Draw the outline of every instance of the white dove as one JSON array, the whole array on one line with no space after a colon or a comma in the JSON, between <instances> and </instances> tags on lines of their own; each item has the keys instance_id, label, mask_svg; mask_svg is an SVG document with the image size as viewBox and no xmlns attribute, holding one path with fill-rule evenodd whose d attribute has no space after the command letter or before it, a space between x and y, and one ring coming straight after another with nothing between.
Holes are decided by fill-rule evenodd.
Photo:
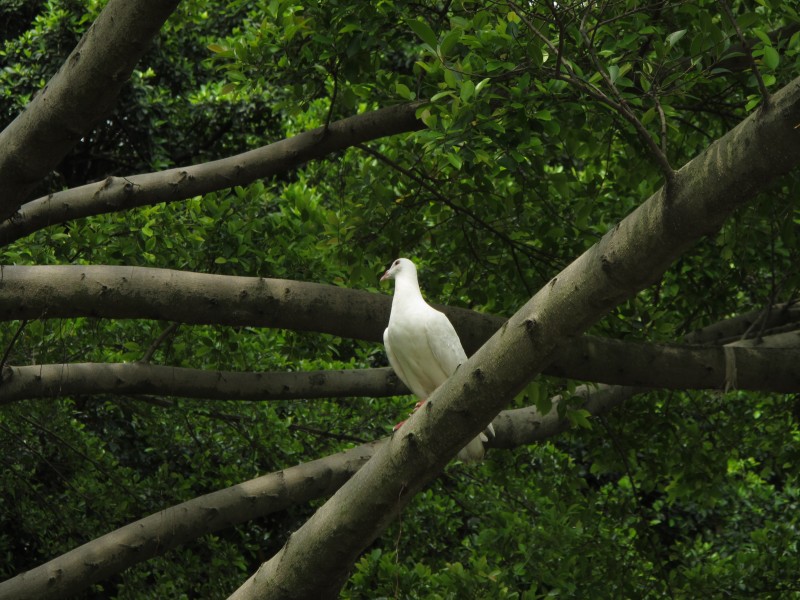
<instances>
[{"instance_id":1,"label":"white dove","mask_svg":"<svg viewBox=\"0 0 800 600\"><path fill-rule=\"evenodd\" d=\"M419 408L428 398L467 358L457 333L448 318L425 302L421 294L415 264L407 258L400 258L394 261L380 280L395 279L395 288L389 322L383 336L384 343L390 364L397 375L420 400L415 408ZM481 461L485 452L483 442L489 441L486 434L482 432L458 453L457 458L466 463ZM494 436L494 428L490 423L485 431Z\"/></svg>"}]
</instances>

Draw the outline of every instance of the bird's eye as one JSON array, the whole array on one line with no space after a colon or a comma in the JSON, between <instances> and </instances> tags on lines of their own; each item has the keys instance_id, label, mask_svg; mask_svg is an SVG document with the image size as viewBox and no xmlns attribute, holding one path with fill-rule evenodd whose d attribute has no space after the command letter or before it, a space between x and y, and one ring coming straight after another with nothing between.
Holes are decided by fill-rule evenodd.
<instances>
[{"instance_id":1,"label":"bird's eye","mask_svg":"<svg viewBox=\"0 0 800 600\"><path fill-rule=\"evenodd\" d=\"M400 264L398 259L394 262L394 266L398 266Z\"/></svg>"}]
</instances>

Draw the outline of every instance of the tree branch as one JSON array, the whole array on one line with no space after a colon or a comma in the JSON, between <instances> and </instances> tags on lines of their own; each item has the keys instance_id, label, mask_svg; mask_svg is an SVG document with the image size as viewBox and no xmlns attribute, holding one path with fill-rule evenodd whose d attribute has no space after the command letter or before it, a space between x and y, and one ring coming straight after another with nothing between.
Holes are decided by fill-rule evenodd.
<instances>
[{"instance_id":1,"label":"tree branch","mask_svg":"<svg viewBox=\"0 0 800 600\"><path fill-rule=\"evenodd\" d=\"M61 68L23 111L0 135L0 187L3 191L0 201L0 222L12 216L36 184L50 172L89 129L111 111L119 91L128 79L135 65L147 49L151 40L178 4L180 0L111 0L76 46Z\"/></svg>"},{"instance_id":2,"label":"tree branch","mask_svg":"<svg viewBox=\"0 0 800 600\"><path fill-rule=\"evenodd\" d=\"M122 211L145 205L184 200L195 196L238 185L244 185L297 167L310 160L317 159L366 141L421 129L425 126L415 117L416 109L424 102L414 102L356 115L247 152L210 162L152 173L119 177L109 177L102 181L70 189L34 200L24 205L14 217L0 224L0 245L4 245L47 226L87 216Z\"/></svg>"},{"instance_id":3,"label":"tree branch","mask_svg":"<svg viewBox=\"0 0 800 600\"><path fill-rule=\"evenodd\" d=\"M0 405L27 398L72 396L82 394L113 394L117 395L150 394L216 400L269 401L298 399L395 396L409 393L390 368L285 372L244 372L216 371L155 365L137 362L125 363L82 363L37 365L21 367L9 367L8 375L0 386Z\"/></svg>"},{"instance_id":4,"label":"tree branch","mask_svg":"<svg viewBox=\"0 0 800 600\"><path fill-rule=\"evenodd\" d=\"M39 600L71 597L86 587L136 564L203 535L285 509L290 506L330 495L346 481L371 457L380 441L356 447L350 450L263 476L162 510L89 542L40 566L0 583L0 597L7 598Z\"/></svg>"},{"instance_id":5,"label":"tree branch","mask_svg":"<svg viewBox=\"0 0 800 600\"><path fill-rule=\"evenodd\" d=\"M190 324L216 324L238 326L258 326L327 333L344 337L380 342L391 309L391 296L323 284L277 279L216 275L143 267L61 265L57 266L4 266L0 271L0 320L73 317L142 318ZM502 318L455 307L438 306L454 323L468 352L476 350L503 322Z\"/></svg>"},{"instance_id":6,"label":"tree branch","mask_svg":"<svg viewBox=\"0 0 800 600\"><path fill-rule=\"evenodd\" d=\"M744 35L735 17L727 0L721 0L720 4L729 21L735 30L746 55L748 57L751 69L757 82L762 99L762 105L768 108L770 100L770 95L768 91L752 53L752 51L746 40Z\"/></svg>"},{"instance_id":7,"label":"tree branch","mask_svg":"<svg viewBox=\"0 0 800 600\"><path fill-rule=\"evenodd\" d=\"M435 391L421 410L416 411L387 443L298 530L294 532L286 544L231 596L234 600L281 598L335 598L359 554L390 524L420 489L427 485L470 439L482 432L508 402L552 360L555 349L583 331L618 304L659 279L671 263L702 236L715 232L734 209L750 200L755 191L797 166L800 161L800 135L793 128L800 120L800 78L773 96L773 110L756 112L677 172L668 198L663 187L552 280L523 306L488 342ZM314 578L306 576L313 568Z\"/></svg>"},{"instance_id":8,"label":"tree branch","mask_svg":"<svg viewBox=\"0 0 800 600\"><path fill-rule=\"evenodd\" d=\"M349 450L273 473L167 508L102 536L0 584L0 597L37 600L70 596L129 567L207 534L277 512L290 506L329 496L361 468L389 438L384 438ZM496 420L496 436L489 446L499 448L510 448L547 439L569 428L569 419L559 417L557 405L561 397L556 396L550 413L542 417L534 407L502 412ZM584 408L593 414L599 414L615 406L635 393L633 388L606 388L592 389L582 385L571 395L585 398Z\"/></svg>"},{"instance_id":9,"label":"tree branch","mask_svg":"<svg viewBox=\"0 0 800 600\"><path fill-rule=\"evenodd\" d=\"M154 340L139 360L142 363L149 363L158 347L163 343L165 339L174 333L179 328L179 324L174 322L167 325L157 338Z\"/></svg>"},{"instance_id":10,"label":"tree branch","mask_svg":"<svg viewBox=\"0 0 800 600\"><path fill-rule=\"evenodd\" d=\"M195 324L215 323L236 326L264 326L330 334L380 343L391 307L391 296L308 282L202 274L149 268L100 266L5 266L0 273L0 320L66 317L143 318ZM198 371L161 366L139 365L52 365L15 368L1 387L0 403L26 398L85 393L158 393L204 398L274 399L394 394L405 393L379 376L372 380L353 371L305 374ZM564 344L545 373L579 380L654 387L720 388L725 369L719 350L640 344L581 335ZM726 343L736 340L755 322L762 323L767 334L784 325L789 332L799 329L800 306L779 305L759 318L760 311L731 319L688 337L691 343ZM435 305L451 319L470 355L506 322L503 318L456 307ZM753 371L740 385L745 389L794 390L790 373L776 373L770 384L763 373L773 373L789 356L775 358L772 365L764 365L764 359L742 353L739 362ZM328 376L323 386L317 383Z\"/></svg>"},{"instance_id":11,"label":"tree branch","mask_svg":"<svg viewBox=\"0 0 800 600\"><path fill-rule=\"evenodd\" d=\"M286 372L246 372L214 371L135 363L76 363L8 367L0 385L0 405L24 399L104 394L108 395L153 394L215 400L274 401L293 399L396 396L410 393L389 368ZM800 393L800 372L795 368L800 362L800 329L770 338L738 342L730 348L634 343L584 336L559 352L545 374L598 383L654 389L726 389L728 360L734 360L737 367L736 389L783 393Z\"/></svg>"}]
</instances>

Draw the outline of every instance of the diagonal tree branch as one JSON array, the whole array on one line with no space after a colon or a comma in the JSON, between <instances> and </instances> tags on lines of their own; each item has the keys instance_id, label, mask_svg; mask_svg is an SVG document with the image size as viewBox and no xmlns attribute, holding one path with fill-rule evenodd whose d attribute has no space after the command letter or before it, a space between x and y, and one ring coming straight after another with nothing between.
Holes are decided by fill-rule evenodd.
<instances>
[{"instance_id":1,"label":"diagonal tree branch","mask_svg":"<svg viewBox=\"0 0 800 600\"><path fill-rule=\"evenodd\" d=\"M289 506L329 496L362 467L388 439L384 438L346 451L270 474L181 503L129 524L85 544L0 584L0 597L37 600L70 596L129 567L204 535L283 510ZM502 412L496 420L496 436L491 445L498 448L511 448L523 443L530 444L556 435L569 427L569 419L559 417L557 407L560 397L555 397L550 412L542 417L534 407ZM594 389L583 386L576 389L573 395L585 398L584 408L593 414L598 414L615 406L635 393L636 389L619 387Z\"/></svg>"},{"instance_id":2,"label":"diagonal tree branch","mask_svg":"<svg viewBox=\"0 0 800 600\"><path fill-rule=\"evenodd\" d=\"M40 566L0 583L0 597L7 598L39 600L71 597L86 587L133 565L158 555L207 533L216 531L331 494L356 472L372 455L381 441L362 445L347 451L279 471L199 497L155 513L89 542Z\"/></svg>"},{"instance_id":3,"label":"diagonal tree branch","mask_svg":"<svg viewBox=\"0 0 800 600\"><path fill-rule=\"evenodd\" d=\"M379 440L350 450L239 484L163 510L89 542L40 566L0 584L0 594L21 599L59 597L75 593L91 584L205 534L223 529L285 508L288 504L299 503L331 494L368 460L385 440ZM503 411L493 420L496 436L488 445L495 448L510 448L543 440L558 434L569 427L569 420L559 416L558 406L562 396L551 398L552 409L544 416L534 407ZM584 399L583 408L593 415L598 415L618 405L640 391L636 388L619 386L580 386L571 394ZM722 322L726 331L748 326L761 311ZM711 326L697 332L693 337L697 342L708 343L718 338L719 328ZM52 588L49 573L59 573L58 584ZM784 312L776 309L772 314Z\"/></svg>"},{"instance_id":4,"label":"diagonal tree branch","mask_svg":"<svg viewBox=\"0 0 800 600\"><path fill-rule=\"evenodd\" d=\"M419 490L434 478L456 453L495 418L505 404L551 361L557 347L583 331L618 304L659 279L671 263L702 236L714 232L734 209L750 200L756 190L796 167L800 161L800 132L792 129L800 120L800 78L777 93L770 109L755 112L676 173L669 195L663 187L552 280L526 304L431 396L422 410L416 411L391 439L288 540L286 544L230 597L239 600L254 598L335 598L359 554L380 534Z\"/></svg>"},{"instance_id":5,"label":"diagonal tree branch","mask_svg":"<svg viewBox=\"0 0 800 600\"><path fill-rule=\"evenodd\" d=\"M27 203L10 219L0 223L0 245L4 245L47 226L87 216L120 211L161 202L174 202L237 185L244 185L297 167L307 162L370 140L421 129L425 126L416 117L416 109L424 102L415 102L390 107L356 115L247 152L210 162L152 173L119 177L109 177L102 181L59 192Z\"/></svg>"},{"instance_id":6,"label":"diagonal tree branch","mask_svg":"<svg viewBox=\"0 0 800 600\"><path fill-rule=\"evenodd\" d=\"M159 30L178 4L180 0L111 0L106 6L59 70L19 116L0 135L0 200L0 222L13 215L35 185L55 167L74 144L97 122L110 113L119 91Z\"/></svg>"}]
</instances>

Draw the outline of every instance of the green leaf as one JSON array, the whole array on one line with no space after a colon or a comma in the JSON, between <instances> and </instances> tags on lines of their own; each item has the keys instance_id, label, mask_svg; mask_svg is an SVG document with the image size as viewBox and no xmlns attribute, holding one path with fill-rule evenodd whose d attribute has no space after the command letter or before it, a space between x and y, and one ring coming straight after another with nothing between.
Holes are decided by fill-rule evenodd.
<instances>
[{"instance_id":1,"label":"green leaf","mask_svg":"<svg viewBox=\"0 0 800 600\"><path fill-rule=\"evenodd\" d=\"M461 87L460 94L462 101L467 102L473 95L475 91L475 84L471 80L467 79L467 80L463 82Z\"/></svg>"},{"instance_id":2,"label":"green leaf","mask_svg":"<svg viewBox=\"0 0 800 600\"><path fill-rule=\"evenodd\" d=\"M667 36L666 40L669 46L672 47L680 40L683 38L687 31L687 29L683 29L671 33Z\"/></svg>"},{"instance_id":3,"label":"green leaf","mask_svg":"<svg viewBox=\"0 0 800 600\"><path fill-rule=\"evenodd\" d=\"M446 155L447 160L449 161L452 166L458 170L460 170L462 166L463 162L461 158L455 153L451 152Z\"/></svg>"},{"instance_id":4,"label":"green leaf","mask_svg":"<svg viewBox=\"0 0 800 600\"><path fill-rule=\"evenodd\" d=\"M614 84L618 77L620 72L620 68L616 65L612 65L608 67L608 73L611 83Z\"/></svg>"},{"instance_id":5,"label":"green leaf","mask_svg":"<svg viewBox=\"0 0 800 600\"><path fill-rule=\"evenodd\" d=\"M481 90L491 79L492 78L486 78L482 80L477 84L476 84L474 92L476 96Z\"/></svg>"},{"instance_id":6,"label":"green leaf","mask_svg":"<svg viewBox=\"0 0 800 600\"><path fill-rule=\"evenodd\" d=\"M592 415L587 410L583 409L576 409L568 412L567 415L571 423L575 426L587 429L591 429L591 424L588 418Z\"/></svg>"},{"instance_id":7,"label":"green leaf","mask_svg":"<svg viewBox=\"0 0 800 600\"><path fill-rule=\"evenodd\" d=\"M765 45L763 59L766 66L773 70L777 68L780 62L780 56L776 49L770 45L768 46Z\"/></svg>"},{"instance_id":8,"label":"green leaf","mask_svg":"<svg viewBox=\"0 0 800 600\"><path fill-rule=\"evenodd\" d=\"M429 45L432 50L437 47L437 38L435 34L428 24L421 20L409 20L407 22L409 26L423 42Z\"/></svg>"},{"instance_id":9,"label":"green leaf","mask_svg":"<svg viewBox=\"0 0 800 600\"><path fill-rule=\"evenodd\" d=\"M440 99L446 97L453 97L455 93L451 90L446 90L441 92L440 92L431 97L431 102L435 102Z\"/></svg>"},{"instance_id":10,"label":"green leaf","mask_svg":"<svg viewBox=\"0 0 800 600\"><path fill-rule=\"evenodd\" d=\"M395 90L398 95L405 99L412 100L416 99L416 94L409 89L405 84L399 82L395 84Z\"/></svg>"},{"instance_id":11,"label":"green leaf","mask_svg":"<svg viewBox=\"0 0 800 600\"><path fill-rule=\"evenodd\" d=\"M448 54L459 40L461 38L462 32L460 29L454 29L447 33L444 37L439 45L439 49L442 56L444 56Z\"/></svg>"}]
</instances>

